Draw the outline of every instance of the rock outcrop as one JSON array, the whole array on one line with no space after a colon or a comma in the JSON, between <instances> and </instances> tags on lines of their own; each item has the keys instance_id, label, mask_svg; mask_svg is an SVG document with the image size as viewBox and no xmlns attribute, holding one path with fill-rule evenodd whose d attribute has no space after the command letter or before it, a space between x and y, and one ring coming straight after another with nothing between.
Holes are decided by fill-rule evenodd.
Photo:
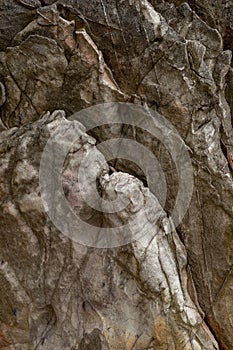
<instances>
[{"instance_id":1,"label":"rock outcrop","mask_svg":"<svg viewBox=\"0 0 233 350\"><path fill-rule=\"evenodd\" d=\"M232 92L233 84L232 51L233 33L233 6L231 1L208 1L122 0L118 1L94 0L31 1L23 0L7 0L0 4L0 211L0 349L71 349L75 350L192 349L233 349L233 277L232 273L233 259L233 136L232 132L233 104ZM64 164L63 183L64 192L71 207L93 225L101 227L117 225L131 219L132 213L137 212L140 218L151 216L149 237L114 248L93 248L75 242L58 230L49 219L40 193L39 174L41 156L48 139L61 126L66 130L76 129L77 139L71 148ZM194 180L192 199L183 221L171 232L166 230L168 218L174 207L179 186L179 172L174 161L161 141L141 128L127 125L116 126L103 125L87 132L84 125L67 119L78 111L105 102L132 103L160 114L175 126L181 137L192 161ZM130 139L143 145L156 156L164 172L167 185L167 196L164 209L147 182L146 174L130 160L115 159L104 165L100 160L105 158L97 144L116 137ZM76 172L86 155L93 152L86 175L91 177L93 169L98 170L98 190L102 197L111 201L118 187L122 195L131 201L127 210L108 215L88 207L81 195ZM135 223L140 228L144 220Z\"/></svg>"}]
</instances>

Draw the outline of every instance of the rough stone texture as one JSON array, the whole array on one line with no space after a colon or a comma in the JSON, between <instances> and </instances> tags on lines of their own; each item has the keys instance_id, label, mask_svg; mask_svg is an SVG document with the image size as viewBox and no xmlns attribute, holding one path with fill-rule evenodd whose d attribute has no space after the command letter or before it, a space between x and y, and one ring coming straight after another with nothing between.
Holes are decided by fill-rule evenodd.
<instances>
[{"instance_id":1,"label":"rough stone texture","mask_svg":"<svg viewBox=\"0 0 233 350\"><path fill-rule=\"evenodd\" d=\"M71 349L76 350L139 349L233 349L233 275L233 184L232 180L233 162L232 122L233 118L233 69L231 65L233 6L231 1L208 1L121 0L117 1L97 0L27 1L1 0L0 5L0 158L0 185L1 201L0 252L1 258L0 271L0 349ZM195 189L189 210L183 222L172 235L166 235L163 224L154 224L151 233L154 238L149 245L136 243L112 250L96 250L75 244L56 230L46 216L39 196L38 173L41 152L51 132L61 123L69 127L61 112L45 115L46 111L64 110L67 116L85 107L108 101L121 101L143 104L156 110L174 124L190 150L195 176ZM98 142L113 136L123 135L135 139L154 151L165 171L168 184L168 197L165 210L170 212L178 186L175 168L167 153L158 142L140 130L129 128L118 129L113 132L107 126L91 132ZM114 162L114 172L109 177L109 184L102 188L107 198L117 182L121 182L126 194L134 186L143 196L145 177L134 165L120 161ZM69 201L77 194L68 181L66 185ZM87 147L94 147L80 125L80 133L85 135ZM72 175L72 153L65 178ZM157 202L151 207L156 211L160 207ZM136 210L146 212L146 204ZM107 219L93 216L97 221ZM113 222L122 218L112 217ZM84 205L78 196L77 201Z\"/></svg>"},{"instance_id":2,"label":"rough stone texture","mask_svg":"<svg viewBox=\"0 0 233 350\"><path fill-rule=\"evenodd\" d=\"M1 166L1 180L7 176L7 181L1 183L1 287L1 318L2 344L14 345L18 349L122 349L143 348L165 349L168 345L180 349L218 349L217 344L204 322L202 312L189 296L187 284L192 285L191 277L187 275L186 252L176 232L171 235L166 233L167 217L156 200L138 179L126 173L116 172L107 176L108 169L101 168L94 147L93 139L84 132L82 127L77 129L77 140L70 151L63 175L63 181L69 202L78 205L80 211L85 210L85 204L78 193L75 171L87 153L91 153L93 168L95 163L102 173L100 181L104 198L111 197L119 185L124 196L131 198L130 210L111 216L111 225L116 224L127 216L131 217L130 212L142 212L138 224L142 222L144 212L150 220L150 235L141 242L114 249L93 249L78 245L59 233L47 219L39 193L39 178L38 171L40 156L46 141L58 125L62 124L64 129L73 127L72 122L66 121L62 112L56 112L51 115L47 113L41 120L30 125L1 132L1 155L5 156ZM74 155L81 149L82 157ZM157 220L159 215L160 220L158 225Z\"/></svg>"}]
</instances>

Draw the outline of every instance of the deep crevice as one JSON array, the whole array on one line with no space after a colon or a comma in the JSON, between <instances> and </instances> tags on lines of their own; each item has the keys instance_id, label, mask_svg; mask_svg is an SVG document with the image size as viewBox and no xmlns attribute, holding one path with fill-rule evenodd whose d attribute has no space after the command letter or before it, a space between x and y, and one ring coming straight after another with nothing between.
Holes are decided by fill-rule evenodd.
<instances>
[{"instance_id":1,"label":"deep crevice","mask_svg":"<svg viewBox=\"0 0 233 350\"><path fill-rule=\"evenodd\" d=\"M228 346L227 346L222 342L221 338L216 332L215 328L212 327L211 322L208 316L206 315L204 318L204 320L210 331L212 335L217 343L219 347L219 350L230 350ZM220 328L219 331L220 332L221 332Z\"/></svg>"}]
</instances>

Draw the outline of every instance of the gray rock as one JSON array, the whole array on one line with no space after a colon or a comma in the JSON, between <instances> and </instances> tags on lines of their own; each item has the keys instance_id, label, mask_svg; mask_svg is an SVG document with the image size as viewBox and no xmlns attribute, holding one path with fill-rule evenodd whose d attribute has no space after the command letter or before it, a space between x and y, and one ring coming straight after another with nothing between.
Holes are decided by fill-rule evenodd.
<instances>
[{"instance_id":1,"label":"gray rock","mask_svg":"<svg viewBox=\"0 0 233 350\"><path fill-rule=\"evenodd\" d=\"M6 101L6 94L5 85L4 87L3 83L0 82L0 108Z\"/></svg>"},{"instance_id":2,"label":"gray rock","mask_svg":"<svg viewBox=\"0 0 233 350\"><path fill-rule=\"evenodd\" d=\"M148 349L232 349L233 299L232 259L233 147L232 129L233 111L232 35L233 7L230 1L208 1L122 0L118 1L94 0L30 1L2 0L0 6L0 159L0 196L1 200L0 255L0 348L32 349ZM174 125L183 139L191 157L194 171L195 188L187 215L174 233L167 235L162 221L151 224L152 241L143 245L135 242L124 247L112 249L93 249L79 245L60 233L48 219L41 201L38 184L38 175L41 153L51 133L60 125L69 129L71 123L63 119L77 111L99 103L112 101L129 102L156 110ZM77 128L77 149L85 145L87 153L95 149L93 136L99 143L111 137L126 137L137 141L154 153L165 172L168 190L166 203L162 213L160 205L147 186L145 174L134 163L120 159L110 162L111 168L103 169L98 157L93 159L92 169L108 172L108 181L103 177L100 183L102 194L106 199L112 199L116 184L120 183L125 198L136 193L138 197L132 200L133 205L140 199L137 209L142 218L134 227L139 230L144 224L143 218L151 207L152 215L171 213L179 187L176 166L162 143L141 129L127 126L102 126L86 134L80 124ZM76 179L76 171L80 161L74 157L75 147L67 159L64 175L64 191L73 209L81 211L84 218L97 225L116 225L130 219L130 210L117 215L104 215L86 206L80 195ZM49 115L52 110L65 110ZM87 181L87 191L92 192Z\"/></svg>"},{"instance_id":3,"label":"gray rock","mask_svg":"<svg viewBox=\"0 0 233 350\"><path fill-rule=\"evenodd\" d=\"M38 169L41 153L48 138L60 126L64 130L73 129L73 123L66 121L62 112L55 112L51 115L48 113L41 119L33 124L1 133L0 153L2 157L1 170L1 264L0 268L1 284L1 329L8 344L14 344L16 348L61 349L77 348L82 349L96 348L103 349L131 349L134 343L138 350L149 346L162 350L167 343L188 349L218 349L217 344L204 324L202 312L189 295L187 284L188 277L186 271L187 263L185 249L176 232L166 234L167 218L155 197L143 185L138 179L126 173L116 172L107 176L105 168L100 182L104 199L110 199L119 186L123 195L131 198L131 204L125 211L105 219L113 225L124 218L135 221L133 214L136 210L138 214L136 228L141 227L144 216L150 212L150 230L140 243L133 243L123 247L112 249L93 249L79 245L55 229L46 216L39 193L39 176ZM74 169L79 167L83 159L89 151L92 155L92 162L98 164L98 153L94 152L95 147L90 136L86 135L83 127L78 124L76 128L78 137L67 157L63 178L68 200L72 206L76 202L75 210L84 208L85 204L76 188ZM87 177L94 171L90 166ZM156 224L159 215L161 224ZM4 182L4 174L9 174ZM142 200L138 204L139 193ZM99 222L101 217L95 217ZM189 333L193 328L194 334Z\"/></svg>"}]
</instances>

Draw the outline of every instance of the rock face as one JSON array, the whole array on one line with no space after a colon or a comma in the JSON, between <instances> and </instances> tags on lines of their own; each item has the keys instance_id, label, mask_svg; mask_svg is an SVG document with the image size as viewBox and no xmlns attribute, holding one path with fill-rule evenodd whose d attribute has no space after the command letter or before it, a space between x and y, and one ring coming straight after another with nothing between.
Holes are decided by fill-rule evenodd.
<instances>
[{"instance_id":1,"label":"rock face","mask_svg":"<svg viewBox=\"0 0 233 350\"><path fill-rule=\"evenodd\" d=\"M233 259L233 137L232 133L233 103L233 69L231 61L233 36L233 5L231 1L208 1L123 0L117 1L95 0L29 1L7 0L0 3L0 199L0 349L70 349L74 350L193 349L233 349L233 277L232 273ZM74 211L81 212L87 222L100 227L118 225L126 220L131 222L133 213L138 213L139 218L149 218L149 236L117 248L94 248L79 244L59 231L49 219L41 195L39 172L41 158L46 142L59 128L76 131L77 137L66 158L62 177L65 196ZM67 120L73 113L100 103L113 101L131 103L160 113L177 129L191 157L195 184L190 205L184 220L171 233L166 227L173 224L167 219L174 206L179 185L179 173L174 162L163 144L144 130L133 126L103 125L87 132L80 122ZM96 146L108 138L126 138L138 142L155 154L164 171L168 190L164 209L146 181L146 174L131 161L116 159L103 164L104 156ZM112 201L119 188L123 197L131 201L126 210L107 215L88 207L80 193L77 171L85 157L90 154L90 165L87 169L87 179L91 179L94 168L98 173L98 191L104 199ZM90 195L92 190L87 180L86 190ZM133 224L144 227L143 219ZM63 141L58 138L57 145L63 145Z\"/></svg>"}]
</instances>

